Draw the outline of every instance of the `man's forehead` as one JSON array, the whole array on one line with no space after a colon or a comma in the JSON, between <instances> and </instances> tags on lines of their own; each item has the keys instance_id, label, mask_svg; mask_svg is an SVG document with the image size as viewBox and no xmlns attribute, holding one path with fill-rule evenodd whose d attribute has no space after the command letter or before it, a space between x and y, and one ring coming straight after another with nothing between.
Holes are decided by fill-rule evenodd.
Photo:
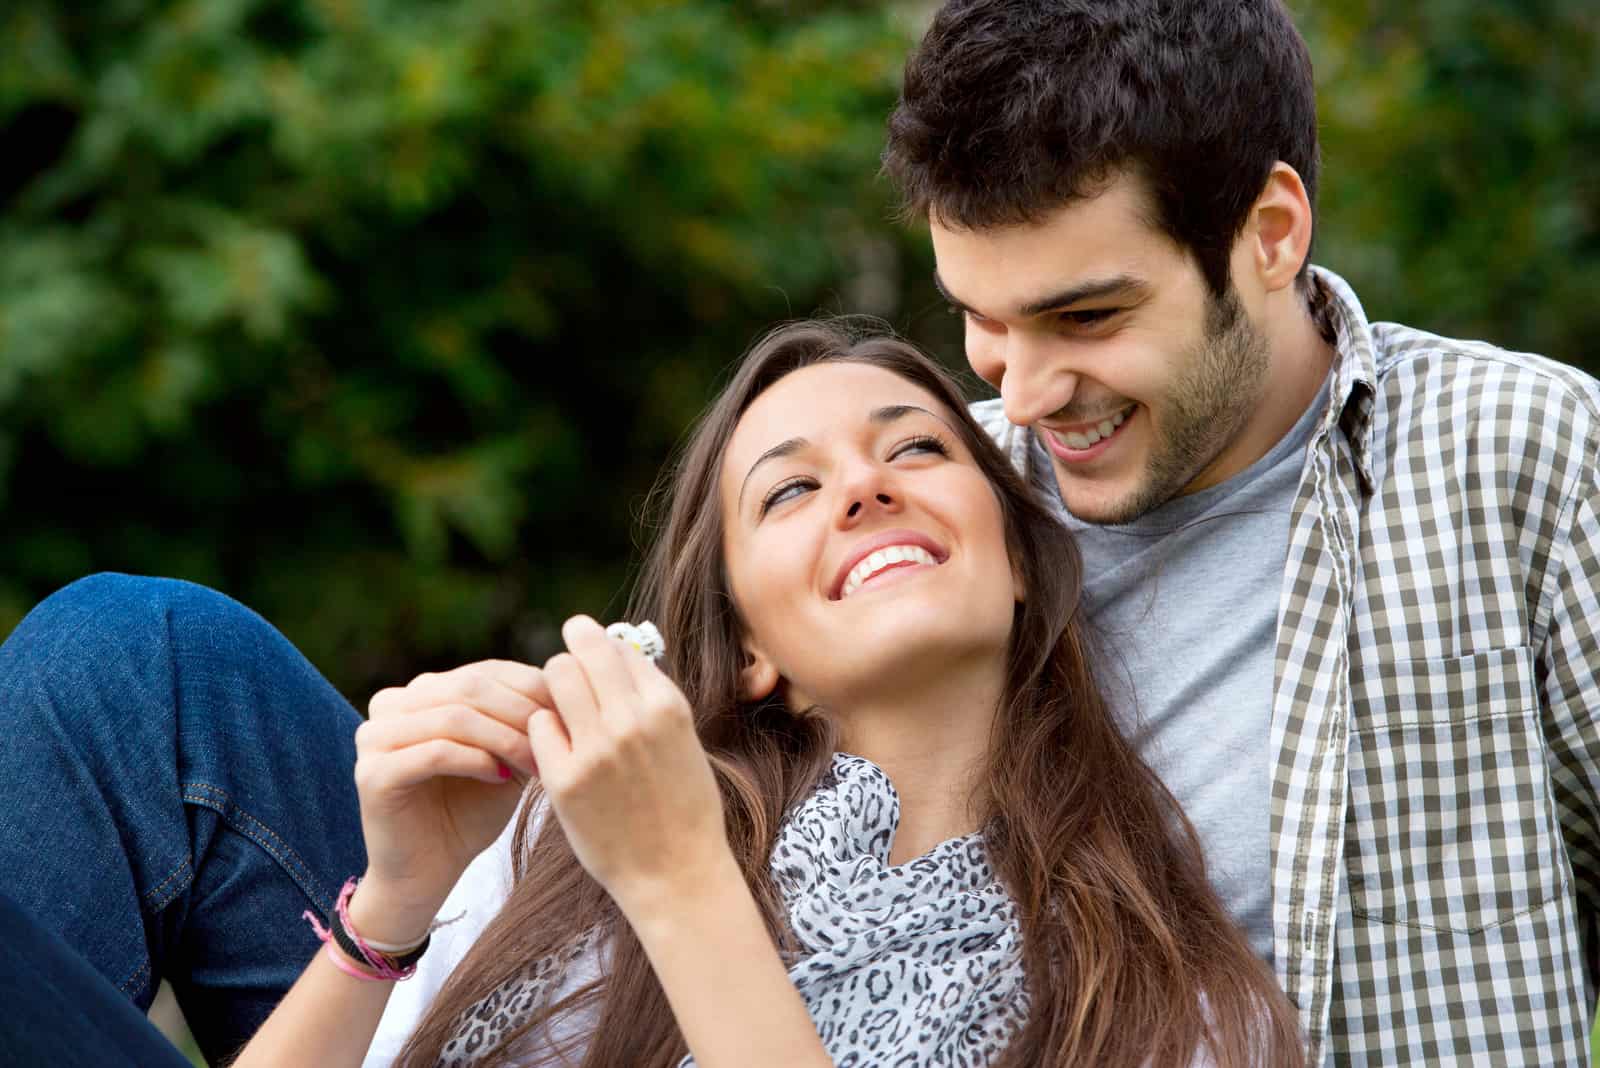
<instances>
[{"instance_id":1,"label":"man's forehead","mask_svg":"<svg viewBox=\"0 0 1600 1068\"><path fill-rule=\"evenodd\" d=\"M1149 278L1157 253L1175 254L1170 242L1149 219L1149 204L1139 183L1115 183L1099 195L1063 204L1036 222L978 229L948 226L929 216L936 261L936 280L949 298L983 311L979 304L1005 303L1007 312L1079 283L1116 277Z\"/></svg>"}]
</instances>

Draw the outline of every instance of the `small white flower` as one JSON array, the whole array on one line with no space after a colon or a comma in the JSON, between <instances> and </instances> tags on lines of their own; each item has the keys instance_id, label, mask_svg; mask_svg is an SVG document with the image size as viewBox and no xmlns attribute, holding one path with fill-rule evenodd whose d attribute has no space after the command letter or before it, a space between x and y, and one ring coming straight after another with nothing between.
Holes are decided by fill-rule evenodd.
<instances>
[{"instance_id":1,"label":"small white flower","mask_svg":"<svg viewBox=\"0 0 1600 1068\"><path fill-rule=\"evenodd\" d=\"M665 652L664 640L657 627L649 621L643 621L637 624L625 622L616 622L606 627L606 634L610 637L624 642L632 646L648 659L652 661L658 660Z\"/></svg>"}]
</instances>

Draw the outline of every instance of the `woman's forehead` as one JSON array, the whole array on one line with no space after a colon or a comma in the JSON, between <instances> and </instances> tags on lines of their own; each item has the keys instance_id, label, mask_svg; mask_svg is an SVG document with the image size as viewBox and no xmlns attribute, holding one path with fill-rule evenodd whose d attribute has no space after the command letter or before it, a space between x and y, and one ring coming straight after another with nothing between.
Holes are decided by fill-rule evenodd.
<instances>
[{"instance_id":1,"label":"woman's forehead","mask_svg":"<svg viewBox=\"0 0 1600 1068\"><path fill-rule=\"evenodd\" d=\"M786 375L757 397L739 419L725 455L723 476L740 478L764 452L789 442L818 443L835 435L856 433L873 422L881 422L883 411L906 407L924 410L945 421L952 419L947 407L933 392L881 366L842 361L811 365Z\"/></svg>"}]
</instances>

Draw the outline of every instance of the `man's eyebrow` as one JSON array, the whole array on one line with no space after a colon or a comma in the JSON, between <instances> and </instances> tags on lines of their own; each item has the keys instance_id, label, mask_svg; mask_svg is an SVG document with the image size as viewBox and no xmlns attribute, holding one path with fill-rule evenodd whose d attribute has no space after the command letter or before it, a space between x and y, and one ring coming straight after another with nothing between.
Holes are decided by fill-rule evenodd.
<instances>
[{"instance_id":1,"label":"man's eyebrow","mask_svg":"<svg viewBox=\"0 0 1600 1068\"><path fill-rule=\"evenodd\" d=\"M809 442L804 437L795 437L782 442L763 452L750 467L740 488L737 504L742 507L742 498L751 476L757 468L766 462L790 456L809 446ZM900 404L878 407L869 414L869 420L876 424L887 424L912 414L923 414L939 420L955 432L955 428L948 421L936 413L916 405Z\"/></svg>"},{"instance_id":2,"label":"man's eyebrow","mask_svg":"<svg viewBox=\"0 0 1600 1068\"><path fill-rule=\"evenodd\" d=\"M964 312L972 311L951 293L943 282L936 268L933 273L933 282L936 289L945 300L957 310Z\"/></svg>"},{"instance_id":3,"label":"man's eyebrow","mask_svg":"<svg viewBox=\"0 0 1600 1068\"><path fill-rule=\"evenodd\" d=\"M1087 300L1104 298L1112 295L1135 297L1143 296L1149 289L1148 282L1131 275L1124 274L1086 281L1040 299L1033 300L1019 307L1017 312L1021 318L1031 318L1053 310L1062 309ZM960 311L968 312L972 310L951 294L935 270L933 279L936 288L947 301Z\"/></svg>"},{"instance_id":4,"label":"man's eyebrow","mask_svg":"<svg viewBox=\"0 0 1600 1068\"><path fill-rule=\"evenodd\" d=\"M1150 288L1143 280L1130 275L1123 274L1102 279L1096 279L1081 283L1044 298L1027 303L1018 309L1023 317L1033 317L1049 311L1060 309L1088 300L1117 295L1141 296Z\"/></svg>"}]
</instances>

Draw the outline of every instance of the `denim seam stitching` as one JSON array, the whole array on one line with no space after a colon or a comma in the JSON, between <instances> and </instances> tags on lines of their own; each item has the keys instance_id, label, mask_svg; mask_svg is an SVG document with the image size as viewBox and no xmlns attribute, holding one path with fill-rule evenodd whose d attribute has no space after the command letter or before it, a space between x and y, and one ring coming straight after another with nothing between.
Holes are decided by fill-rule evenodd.
<instances>
[{"instance_id":1,"label":"denim seam stitching","mask_svg":"<svg viewBox=\"0 0 1600 1068\"><path fill-rule=\"evenodd\" d=\"M145 984L144 980L150 969L150 961L148 955L132 975L119 984L119 989L131 997L135 997ZM133 985L137 982L138 986Z\"/></svg>"},{"instance_id":2,"label":"denim seam stitching","mask_svg":"<svg viewBox=\"0 0 1600 1068\"><path fill-rule=\"evenodd\" d=\"M177 896L175 892L162 900L159 896L170 883L184 875L193 872L188 858L183 858L178 867L159 883L140 894L141 899L151 908L158 911L164 908Z\"/></svg>"},{"instance_id":3,"label":"denim seam stitching","mask_svg":"<svg viewBox=\"0 0 1600 1068\"><path fill-rule=\"evenodd\" d=\"M183 801L213 808L239 833L254 842L277 861L319 908L326 909L325 901L331 902L331 896L325 894L312 874L309 865L267 825L240 807L225 790L208 783L194 782L183 785Z\"/></svg>"}]
</instances>

